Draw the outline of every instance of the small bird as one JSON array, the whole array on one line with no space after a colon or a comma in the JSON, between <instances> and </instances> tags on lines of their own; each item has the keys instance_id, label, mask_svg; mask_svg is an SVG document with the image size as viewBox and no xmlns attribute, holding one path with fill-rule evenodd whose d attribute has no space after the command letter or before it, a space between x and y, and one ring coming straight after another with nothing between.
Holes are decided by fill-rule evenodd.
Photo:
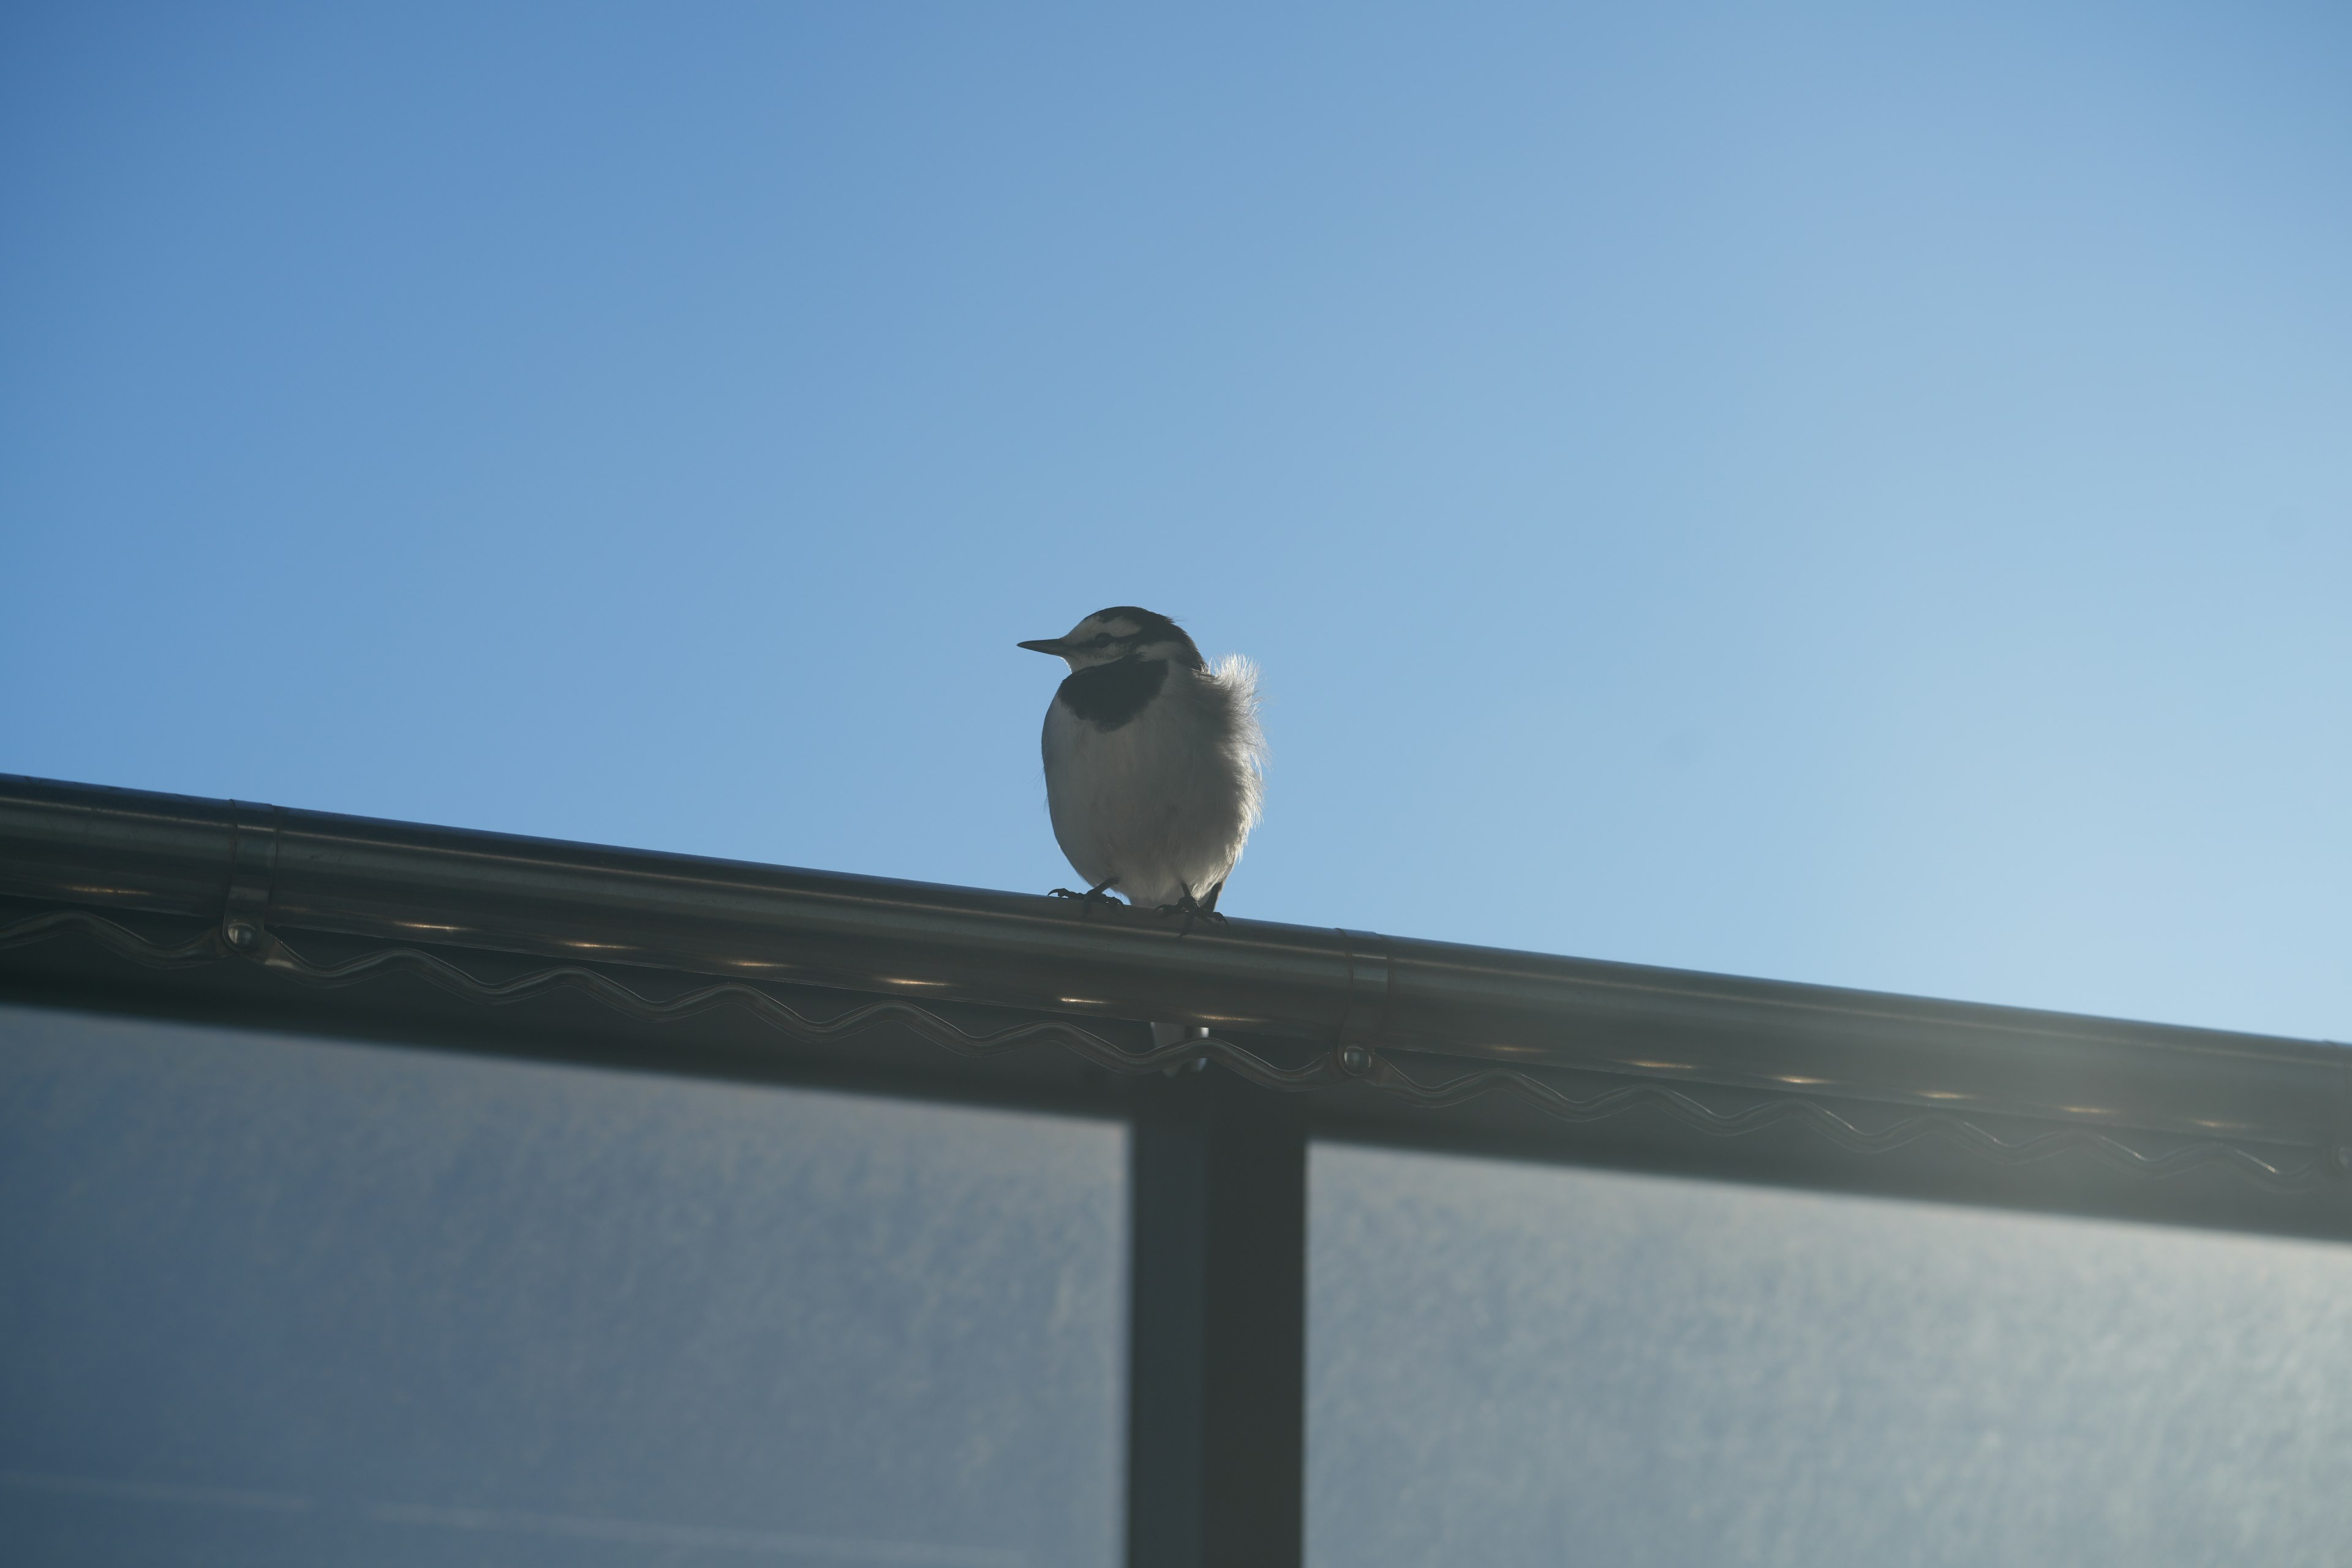
<instances>
[{"instance_id":1,"label":"small bird","mask_svg":"<svg viewBox=\"0 0 2352 1568\"><path fill-rule=\"evenodd\" d=\"M1043 752L1051 820L1059 846L1087 887L1082 894L1056 888L1056 896L1103 900L1112 889L1140 908L1215 920L1218 897L1261 811L1264 743L1258 722L1255 667L1237 656L1208 667L1190 636L1166 616L1134 606L1114 606L1087 616L1063 637L1021 642L1018 647L1061 657L1070 668L1045 717Z\"/></svg>"}]
</instances>

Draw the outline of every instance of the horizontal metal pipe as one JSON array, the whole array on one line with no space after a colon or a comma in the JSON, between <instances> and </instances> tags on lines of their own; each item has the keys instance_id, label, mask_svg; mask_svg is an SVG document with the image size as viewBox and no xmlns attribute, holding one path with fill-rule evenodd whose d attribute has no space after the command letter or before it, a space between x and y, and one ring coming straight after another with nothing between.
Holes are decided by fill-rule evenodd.
<instances>
[{"instance_id":1,"label":"horizontal metal pipe","mask_svg":"<svg viewBox=\"0 0 2352 1568\"><path fill-rule=\"evenodd\" d=\"M2194 1135L2304 1143L2352 1136L2352 1057L2328 1045L1235 920L1185 932L1154 914L1049 899L174 796L0 775L0 894L46 902L226 920L235 907L274 927L836 987L867 994L996 1004L1070 1015L1191 1022L1222 1029L1407 1049L1464 1063L1597 1070L1658 1080L1735 1085L2173 1131Z\"/></svg>"}]
</instances>

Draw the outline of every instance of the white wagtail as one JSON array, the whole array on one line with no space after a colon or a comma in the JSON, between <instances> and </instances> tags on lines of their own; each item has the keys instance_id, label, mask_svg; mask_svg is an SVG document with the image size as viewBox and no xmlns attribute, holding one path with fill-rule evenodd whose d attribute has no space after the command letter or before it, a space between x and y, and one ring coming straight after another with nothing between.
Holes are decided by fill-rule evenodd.
<instances>
[{"instance_id":1,"label":"white wagtail","mask_svg":"<svg viewBox=\"0 0 2352 1568\"><path fill-rule=\"evenodd\" d=\"M1064 637L1021 642L1020 647L1060 657L1070 666L1044 720L1043 752L1051 820L1059 846L1087 887L1084 894L1056 888L1057 896L1099 899L1114 889L1138 907L1214 919L1218 897L1260 814L1264 742L1256 717L1255 670L1245 659L1232 656L1211 668L1183 629L1163 616L1133 606L1114 606L1087 616Z\"/></svg>"}]
</instances>

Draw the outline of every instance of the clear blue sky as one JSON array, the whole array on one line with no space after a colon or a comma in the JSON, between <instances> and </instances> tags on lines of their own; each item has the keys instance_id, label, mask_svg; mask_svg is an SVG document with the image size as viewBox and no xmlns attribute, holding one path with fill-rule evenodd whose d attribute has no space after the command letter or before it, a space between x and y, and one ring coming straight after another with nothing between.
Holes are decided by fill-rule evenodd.
<instances>
[{"instance_id":1,"label":"clear blue sky","mask_svg":"<svg viewBox=\"0 0 2352 1568\"><path fill-rule=\"evenodd\" d=\"M982 5L16 5L0 26L0 770L952 882L1041 889L1068 879L1044 816L1035 731L1058 671L1013 647L1109 603L1144 603L1265 668L1271 809L1227 897L1234 913L1773 976L2352 1039L2352 13L2339 5L1873 7L1252 6L1170 16Z\"/></svg>"}]
</instances>

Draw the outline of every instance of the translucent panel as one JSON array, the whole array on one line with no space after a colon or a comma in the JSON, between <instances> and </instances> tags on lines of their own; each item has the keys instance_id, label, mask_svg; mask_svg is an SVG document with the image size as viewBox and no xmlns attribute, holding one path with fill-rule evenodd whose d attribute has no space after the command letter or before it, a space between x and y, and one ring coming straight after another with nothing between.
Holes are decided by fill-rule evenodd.
<instances>
[{"instance_id":1,"label":"translucent panel","mask_svg":"<svg viewBox=\"0 0 2352 1568\"><path fill-rule=\"evenodd\" d=\"M0 1007L0 1559L12 1563L732 1563L1109 1564L1118 1556L1124 1402L1125 1131L1114 1125Z\"/></svg>"},{"instance_id":2,"label":"translucent panel","mask_svg":"<svg viewBox=\"0 0 2352 1568\"><path fill-rule=\"evenodd\" d=\"M1309 1561L1322 1568L1477 1564L2312 1564L2343 1563L2352 1519L2352 1247L1320 1145L1310 1162Z\"/></svg>"}]
</instances>

